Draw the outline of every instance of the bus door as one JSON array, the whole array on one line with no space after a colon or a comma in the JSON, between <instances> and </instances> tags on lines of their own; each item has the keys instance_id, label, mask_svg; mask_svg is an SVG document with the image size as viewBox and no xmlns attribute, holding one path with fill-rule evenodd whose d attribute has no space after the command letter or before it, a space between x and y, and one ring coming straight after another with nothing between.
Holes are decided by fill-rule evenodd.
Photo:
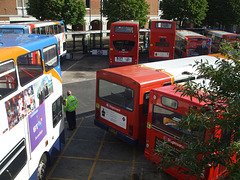
<instances>
[{"instance_id":1,"label":"bus door","mask_svg":"<svg viewBox=\"0 0 240 180\"><path fill-rule=\"evenodd\" d=\"M118 21L120 22L112 23L111 26L110 34L109 55L109 65L110 67L127 65L138 64L139 52L139 29L138 24L137 22L129 21Z\"/></svg>"},{"instance_id":2,"label":"bus door","mask_svg":"<svg viewBox=\"0 0 240 180\"><path fill-rule=\"evenodd\" d=\"M180 150L184 148L183 144L179 144L178 140L182 135L192 133L198 137L206 141L209 136L207 134L211 132L205 131L201 132L196 129L190 129L184 132L178 129L177 124L183 117L190 107L195 107L193 108L199 109L203 104L199 104L199 101L193 98L192 101L188 96L181 97L181 93L177 92L177 94L174 89L175 85L170 85L150 90L149 109L147 125L146 142L145 152L144 153L146 158L151 161L157 163L161 157L161 156L156 155L155 150L159 146L164 142L171 148L170 155L175 156L179 156ZM179 180L183 180L187 179L194 180L198 179L195 175L189 177L189 175L184 173L184 171L187 170L187 167L182 167L183 170L179 171L178 166L173 168L167 168L166 172ZM217 179L218 175L222 174L226 170L223 166L219 166L216 168L211 168L205 171L204 175L202 175L202 179ZM221 132L219 132L219 137L221 136Z\"/></svg>"},{"instance_id":3,"label":"bus door","mask_svg":"<svg viewBox=\"0 0 240 180\"><path fill-rule=\"evenodd\" d=\"M152 21L151 24L150 42L149 51L149 60L174 59L175 47L176 27L176 23L173 21L160 20L158 21Z\"/></svg>"}]
</instances>

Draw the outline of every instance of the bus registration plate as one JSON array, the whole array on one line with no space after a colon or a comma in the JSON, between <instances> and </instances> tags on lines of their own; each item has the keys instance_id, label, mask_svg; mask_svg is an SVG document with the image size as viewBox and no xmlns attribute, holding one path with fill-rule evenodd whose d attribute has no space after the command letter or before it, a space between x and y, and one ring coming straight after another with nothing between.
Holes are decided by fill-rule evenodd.
<instances>
[{"instance_id":1,"label":"bus registration plate","mask_svg":"<svg viewBox=\"0 0 240 180\"><path fill-rule=\"evenodd\" d=\"M115 57L115 62L127 63L131 63L132 61L132 57Z\"/></svg>"},{"instance_id":2,"label":"bus registration plate","mask_svg":"<svg viewBox=\"0 0 240 180\"><path fill-rule=\"evenodd\" d=\"M169 57L169 52L154 52L154 56L157 57Z\"/></svg>"},{"instance_id":3,"label":"bus registration plate","mask_svg":"<svg viewBox=\"0 0 240 180\"><path fill-rule=\"evenodd\" d=\"M113 133L116 134L117 134L117 131L111 128L108 128L108 131Z\"/></svg>"}]
</instances>

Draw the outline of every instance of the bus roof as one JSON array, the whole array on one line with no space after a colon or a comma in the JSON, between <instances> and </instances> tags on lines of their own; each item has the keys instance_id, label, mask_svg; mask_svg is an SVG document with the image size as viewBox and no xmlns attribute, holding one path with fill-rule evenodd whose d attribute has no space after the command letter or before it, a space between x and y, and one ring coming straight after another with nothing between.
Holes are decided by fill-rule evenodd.
<instances>
[{"instance_id":1,"label":"bus roof","mask_svg":"<svg viewBox=\"0 0 240 180\"><path fill-rule=\"evenodd\" d=\"M20 28L25 29L23 28L27 27L27 25L21 24L22 25L18 24L20 25L16 24L0 24L0 29L3 28L10 28L8 27L13 28Z\"/></svg>"},{"instance_id":2,"label":"bus roof","mask_svg":"<svg viewBox=\"0 0 240 180\"><path fill-rule=\"evenodd\" d=\"M16 28L24 28L28 26L33 25L36 27L41 26L53 25L58 24L63 24L63 22L61 21L35 21L31 22L24 22L18 23L6 24L2 24L1 23L0 28L9 28L7 27Z\"/></svg>"},{"instance_id":3,"label":"bus roof","mask_svg":"<svg viewBox=\"0 0 240 180\"><path fill-rule=\"evenodd\" d=\"M206 37L198 33L186 30L177 30L176 33L177 35L183 38L188 37L194 37L192 36L199 37Z\"/></svg>"},{"instance_id":4,"label":"bus roof","mask_svg":"<svg viewBox=\"0 0 240 180\"><path fill-rule=\"evenodd\" d=\"M239 34L236 34L224 31L218 30L208 30L207 33L210 34L214 34L215 36L223 38L221 37L224 35L229 35L236 36L240 36Z\"/></svg>"},{"instance_id":5,"label":"bus roof","mask_svg":"<svg viewBox=\"0 0 240 180\"><path fill-rule=\"evenodd\" d=\"M206 55L198 56L183 58L176 59L164 61L154 62L146 63L139 65L141 66L150 68L154 69L158 69L160 71L166 71L175 77L175 80L178 80L184 78L185 75L186 79L189 75L193 76L197 78L198 76L197 72L196 71L196 67L192 67L194 66L196 61L201 62L199 61L208 62L213 65L214 65L216 60L219 59L216 57L220 57L220 54L216 54L212 56Z\"/></svg>"},{"instance_id":6,"label":"bus roof","mask_svg":"<svg viewBox=\"0 0 240 180\"><path fill-rule=\"evenodd\" d=\"M194 97L190 98L190 96L180 96L183 94L180 92L176 92L176 89L173 89L177 86L173 85L168 85L170 86L165 86L152 89L151 91L154 92L158 92L156 93L160 92L166 95L170 95L171 97L171 98L180 100L181 101L189 101L187 102L191 101L191 103L195 104L197 106L206 104L203 102L199 103L199 100L198 99ZM202 93L200 90L199 93Z\"/></svg>"},{"instance_id":7,"label":"bus roof","mask_svg":"<svg viewBox=\"0 0 240 180\"><path fill-rule=\"evenodd\" d=\"M63 22L61 21L34 21L32 22L27 22L15 23L17 24L32 25L37 25L35 26L39 25L43 26L44 25L50 25L59 24L63 24Z\"/></svg>"},{"instance_id":8,"label":"bus roof","mask_svg":"<svg viewBox=\"0 0 240 180\"><path fill-rule=\"evenodd\" d=\"M0 57L0 61L6 60L6 57L10 57L8 53L13 53L13 51L22 51L27 52L36 50L42 47L45 47L55 43L56 45L57 43L57 41L56 37L47 35L26 34L25 34L4 34L0 35L0 52L1 56Z\"/></svg>"},{"instance_id":9,"label":"bus roof","mask_svg":"<svg viewBox=\"0 0 240 180\"><path fill-rule=\"evenodd\" d=\"M121 21L117 21L111 24L123 24L127 23L134 24L138 25L139 23L139 21L131 20L119 20Z\"/></svg>"},{"instance_id":10,"label":"bus roof","mask_svg":"<svg viewBox=\"0 0 240 180\"><path fill-rule=\"evenodd\" d=\"M208 61L210 65L211 64L215 64L217 57L211 56L206 56L200 56L184 58L170 60L164 61L153 62L135 65L126 66L106 69L104 69L104 71L122 76L131 79L140 84L145 84L158 81L164 78L171 79L171 81L178 81L184 79L188 79L190 75L191 77L195 77L195 79L199 78L199 76L196 72L196 68L194 67L195 61L200 61L202 60L204 62Z\"/></svg>"},{"instance_id":11,"label":"bus roof","mask_svg":"<svg viewBox=\"0 0 240 180\"><path fill-rule=\"evenodd\" d=\"M43 42L48 40L49 39L57 39L53 36L49 35L29 34L20 34L22 35L16 34L4 34L0 35L0 47L8 47L21 46L25 44L32 44L36 42Z\"/></svg>"},{"instance_id":12,"label":"bus roof","mask_svg":"<svg viewBox=\"0 0 240 180\"><path fill-rule=\"evenodd\" d=\"M155 22L173 22L175 21L163 19L153 19L150 21Z\"/></svg>"}]
</instances>

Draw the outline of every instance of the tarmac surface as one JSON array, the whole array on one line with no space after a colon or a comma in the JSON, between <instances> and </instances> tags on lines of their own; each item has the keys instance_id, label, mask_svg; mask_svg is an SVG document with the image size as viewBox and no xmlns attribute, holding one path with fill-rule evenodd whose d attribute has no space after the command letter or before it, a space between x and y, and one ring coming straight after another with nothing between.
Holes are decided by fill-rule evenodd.
<instances>
[{"instance_id":1,"label":"tarmac surface","mask_svg":"<svg viewBox=\"0 0 240 180\"><path fill-rule=\"evenodd\" d=\"M65 133L66 143L64 148L57 160L49 169L48 174L46 179L51 180L156 180L174 180L174 178L162 171L157 169L156 165L148 161L144 156L144 146L134 147L118 139L112 135L99 128L94 125L94 119L96 84L96 70L106 68L108 68L108 56L95 56L79 54L76 53L72 55L72 59L65 61L62 65L63 89L64 96L68 90L71 90L73 95L74 95L78 98L79 104L77 111L77 128L73 131L67 131L67 122L65 122ZM140 62L146 62L146 55L140 55Z\"/></svg>"}]
</instances>

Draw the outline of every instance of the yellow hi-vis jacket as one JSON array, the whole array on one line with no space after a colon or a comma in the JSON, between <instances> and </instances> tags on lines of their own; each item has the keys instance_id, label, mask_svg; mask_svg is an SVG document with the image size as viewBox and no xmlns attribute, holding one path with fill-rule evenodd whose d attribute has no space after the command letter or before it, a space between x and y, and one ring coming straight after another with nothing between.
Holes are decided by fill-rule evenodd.
<instances>
[{"instance_id":1,"label":"yellow hi-vis jacket","mask_svg":"<svg viewBox=\"0 0 240 180\"><path fill-rule=\"evenodd\" d=\"M72 95L69 95L65 100L66 101L64 106L63 104L63 106L64 112L68 111L69 112L75 111L78 105L78 101L76 97Z\"/></svg>"}]
</instances>

